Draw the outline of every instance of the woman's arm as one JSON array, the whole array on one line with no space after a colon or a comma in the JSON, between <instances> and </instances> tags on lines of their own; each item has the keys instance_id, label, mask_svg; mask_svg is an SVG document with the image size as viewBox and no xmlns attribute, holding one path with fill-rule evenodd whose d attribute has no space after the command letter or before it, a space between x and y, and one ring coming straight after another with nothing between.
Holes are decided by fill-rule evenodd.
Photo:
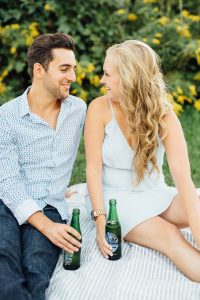
<instances>
[{"instance_id":1,"label":"woman's arm","mask_svg":"<svg viewBox=\"0 0 200 300\"><path fill-rule=\"evenodd\" d=\"M94 100L89 106L86 118L85 128L84 133L85 146L86 156L86 170L87 184L93 210L105 209L104 204L102 184L102 148L104 137L105 119L106 111L105 106L105 102L102 98L98 98ZM105 231L106 219L104 215L100 215L96 220L97 240L98 245L104 256L112 255L111 249L107 242L105 238Z\"/></svg>"},{"instance_id":2,"label":"woman's arm","mask_svg":"<svg viewBox=\"0 0 200 300\"><path fill-rule=\"evenodd\" d=\"M84 134L85 147L86 155L86 173L88 189L90 195L91 203L93 209L104 209L103 195L102 186L102 147L104 136L104 130L103 115L102 106L98 97L98 99L93 100L89 106L86 118Z\"/></svg>"},{"instance_id":3,"label":"woman's arm","mask_svg":"<svg viewBox=\"0 0 200 300\"><path fill-rule=\"evenodd\" d=\"M200 201L197 194L194 184L191 177L190 166L188 155L187 147L182 128L180 123L177 117L174 112L169 112L164 118L167 128L167 135L163 142L166 151L167 159L169 167L172 177L177 189L185 211L187 216L189 225L193 234L195 240L200 247Z\"/></svg>"}]
</instances>

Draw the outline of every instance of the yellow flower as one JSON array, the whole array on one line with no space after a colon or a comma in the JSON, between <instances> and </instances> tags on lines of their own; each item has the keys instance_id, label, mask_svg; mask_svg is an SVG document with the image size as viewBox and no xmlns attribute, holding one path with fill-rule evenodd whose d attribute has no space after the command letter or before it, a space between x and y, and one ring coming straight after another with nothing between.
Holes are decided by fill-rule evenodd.
<instances>
[{"instance_id":1,"label":"yellow flower","mask_svg":"<svg viewBox=\"0 0 200 300\"><path fill-rule=\"evenodd\" d=\"M200 81L200 72L197 72L197 73L194 77L195 80Z\"/></svg>"},{"instance_id":2,"label":"yellow flower","mask_svg":"<svg viewBox=\"0 0 200 300\"><path fill-rule=\"evenodd\" d=\"M80 75L81 79L84 79L86 76L85 72L82 72Z\"/></svg>"},{"instance_id":3,"label":"yellow flower","mask_svg":"<svg viewBox=\"0 0 200 300\"><path fill-rule=\"evenodd\" d=\"M200 111L200 99L197 99L194 104L194 108L198 111Z\"/></svg>"},{"instance_id":4,"label":"yellow flower","mask_svg":"<svg viewBox=\"0 0 200 300\"><path fill-rule=\"evenodd\" d=\"M169 102L172 103L173 103L174 99L173 95L171 93L167 93L167 95L166 95Z\"/></svg>"},{"instance_id":5,"label":"yellow flower","mask_svg":"<svg viewBox=\"0 0 200 300\"><path fill-rule=\"evenodd\" d=\"M8 70L6 68L2 73L2 78L6 77L8 74Z\"/></svg>"},{"instance_id":6,"label":"yellow flower","mask_svg":"<svg viewBox=\"0 0 200 300\"><path fill-rule=\"evenodd\" d=\"M71 94L77 94L77 89L73 89L71 92Z\"/></svg>"},{"instance_id":7,"label":"yellow flower","mask_svg":"<svg viewBox=\"0 0 200 300\"><path fill-rule=\"evenodd\" d=\"M82 78L79 76L77 76L76 80L79 85L82 85Z\"/></svg>"},{"instance_id":8,"label":"yellow flower","mask_svg":"<svg viewBox=\"0 0 200 300\"><path fill-rule=\"evenodd\" d=\"M83 90L81 90L79 97L84 100L86 100L88 95L88 92L87 92Z\"/></svg>"},{"instance_id":9,"label":"yellow flower","mask_svg":"<svg viewBox=\"0 0 200 300\"><path fill-rule=\"evenodd\" d=\"M153 12L158 12L159 11L158 7L154 7L153 10Z\"/></svg>"},{"instance_id":10,"label":"yellow flower","mask_svg":"<svg viewBox=\"0 0 200 300\"><path fill-rule=\"evenodd\" d=\"M13 54L17 53L16 52L16 47L11 47L10 49L10 53Z\"/></svg>"},{"instance_id":11,"label":"yellow flower","mask_svg":"<svg viewBox=\"0 0 200 300\"><path fill-rule=\"evenodd\" d=\"M106 94L106 90L105 86L102 86L100 89L100 93L104 95Z\"/></svg>"},{"instance_id":12,"label":"yellow flower","mask_svg":"<svg viewBox=\"0 0 200 300\"><path fill-rule=\"evenodd\" d=\"M30 32L32 33L30 33L33 38L37 37L39 34L39 32L35 29Z\"/></svg>"},{"instance_id":13,"label":"yellow flower","mask_svg":"<svg viewBox=\"0 0 200 300\"><path fill-rule=\"evenodd\" d=\"M15 30L16 30L20 28L20 25L18 24L11 24L11 28Z\"/></svg>"},{"instance_id":14,"label":"yellow flower","mask_svg":"<svg viewBox=\"0 0 200 300\"><path fill-rule=\"evenodd\" d=\"M46 5L45 3L44 10L47 11L52 11L53 9L52 5L51 7L48 3Z\"/></svg>"},{"instance_id":15,"label":"yellow flower","mask_svg":"<svg viewBox=\"0 0 200 300\"><path fill-rule=\"evenodd\" d=\"M199 22L200 20L200 16L196 15L189 15L188 18L194 22Z\"/></svg>"},{"instance_id":16,"label":"yellow flower","mask_svg":"<svg viewBox=\"0 0 200 300\"><path fill-rule=\"evenodd\" d=\"M175 97L177 97L177 93L176 92L172 92L172 95Z\"/></svg>"},{"instance_id":17,"label":"yellow flower","mask_svg":"<svg viewBox=\"0 0 200 300\"><path fill-rule=\"evenodd\" d=\"M191 34L189 30L187 25L183 26L177 26L176 29L179 35L184 37L187 38L191 38Z\"/></svg>"},{"instance_id":18,"label":"yellow flower","mask_svg":"<svg viewBox=\"0 0 200 300\"><path fill-rule=\"evenodd\" d=\"M160 40L155 38L151 40L153 41L152 42L155 44L160 44Z\"/></svg>"},{"instance_id":19,"label":"yellow flower","mask_svg":"<svg viewBox=\"0 0 200 300\"><path fill-rule=\"evenodd\" d=\"M179 23L180 23L180 19L176 18L174 19L176 24Z\"/></svg>"},{"instance_id":20,"label":"yellow flower","mask_svg":"<svg viewBox=\"0 0 200 300\"><path fill-rule=\"evenodd\" d=\"M183 94L183 91L181 87L177 87L177 91L179 94Z\"/></svg>"},{"instance_id":21,"label":"yellow flower","mask_svg":"<svg viewBox=\"0 0 200 300\"><path fill-rule=\"evenodd\" d=\"M138 19L137 15L136 15L133 13L129 13L127 19L130 21L136 21Z\"/></svg>"},{"instance_id":22,"label":"yellow flower","mask_svg":"<svg viewBox=\"0 0 200 300\"><path fill-rule=\"evenodd\" d=\"M26 45L29 46L31 45L34 39L32 36L27 36L26 39Z\"/></svg>"},{"instance_id":23,"label":"yellow flower","mask_svg":"<svg viewBox=\"0 0 200 300\"><path fill-rule=\"evenodd\" d=\"M196 57L198 65L200 65L200 48L199 48L195 50Z\"/></svg>"},{"instance_id":24,"label":"yellow flower","mask_svg":"<svg viewBox=\"0 0 200 300\"><path fill-rule=\"evenodd\" d=\"M182 95L177 97L177 101L182 104L184 104L185 97L186 96Z\"/></svg>"},{"instance_id":25,"label":"yellow flower","mask_svg":"<svg viewBox=\"0 0 200 300\"><path fill-rule=\"evenodd\" d=\"M22 35L26 37L27 35L27 29L26 31L25 29L21 31Z\"/></svg>"},{"instance_id":26,"label":"yellow flower","mask_svg":"<svg viewBox=\"0 0 200 300\"><path fill-rule=\"evenodd\" d=\"M182 14L183 17L188 17L190 15L189 11L185 10L183 10L181 14Z\"/></svg>"},{"instance_id":27,"label":"yellow flower","mask_svg":"<svg viewBox=\"0 0 200 300\"><path fill-rule=\"evenodd\" d=\"M185 97L185 101L191 104L193 102L191 98L187 97Z\"/></svg>"},{"instance_id":28,"label":"yellow flower","mask_svg":"<svg viewBox=\"0 0 200 300\"><path fill-rule=\"evenodd\" d=\"M173 104L173 108L174 112L178 115L180 115L181 112L183 112L183 109L181 105L175 102Z\"/></svg>"},{"instance_id":29,"label":"yellow flower","mask_svg":"<svg viewBox=\"0 0 200 300\"><path fill-rule=\"evenodd\" d=\"M144 3L157 3L157 0L143 0Z\"/></svg>"},{"instance_id":30,"label":"yellow flower","mask_svg":"<svg viewBox=\"0 0 200 300\"><path fill-rule=\"evenodd\" d=\"M38 23L36 22L32 22L29 26L30 31L31 30L34 30L38 25Z\"/></svg>"},{"instance_id":31,"label":"yellow flower","mask_svg":"<svg viewBox=\"0 0 200 300\"><path fill-rule=\"evenodd\" d=\"M4 83L0 82L0 94L4 93L6 91L6 87Z\"/></svg>"},{"instance_id":32,"label":"yellow flower","mask_svg":"<svg viewBox=\"0 0 200 300\"><path fill-rule=\"evenodd\" d=\"M36 22L34 22L30 24L29 27L30 31L30 35L34 38L38 36L39 34L38 29L37 31L38 23Z\"/></svg>"},{"instance_id":33,"label":"yellow flower","mask_svg":"<svg viewBox=\"0 0 200 300\"><path fill-rule=\"evenodd\" d=\"M191 95L196 96L197 96L196 86L195 85L191 85L189 86L189 90L191 94Z\"/></svg>"},{"instance_id":34,"label":"yellow flower","mask_svg":"<svg viewBox=\"0 0 200 300\"><path fill-rule=\"evenodd\" d=\"M159 23L164 26L168 24L169 22L169 18L165 16L164 16L159 19Z\"/></svg>"},{"instance_id":35,"label":"yellow flower","mask_svg":"<svg viewBox=\"0 0 200 300\"><path fill-rule=\"evenodd\" d=\"M160 33L156 33L155 36L156 37L160 38L161 36L162 38L162 34Z\"/></svg>"},{"instance_id":36,"label":"yellow flower","mask_svg":"<svg viewBox=\"0 0 200 300\"><path fill-rule=\"evenodd\" d=\"M94 64L90 63L89 63L87 67L87 71L88 73L92 73L93 72L95 68Z\"/></svg>"},{"instance_id":37,"label":"yellow flower","mask_svg":"<svg viewBox=\"0 0 200 300\"><path fill-rule=\"evenodd\" d=\"M123 9L118 9L116 12L116 14L121 15L125 14L127 12Z\"/></svg>"},{"instance_id":38,"label":"yellow flower","mask_svg":"<svg viewBox=\"0 0 200 300\"><path fill-rule=\"evenodd\" d=\"M97 87L99 86L100 80L99 76L97 75L90 77L90 79L89 79L91 84Z\"/></svg>"}]
</instances>

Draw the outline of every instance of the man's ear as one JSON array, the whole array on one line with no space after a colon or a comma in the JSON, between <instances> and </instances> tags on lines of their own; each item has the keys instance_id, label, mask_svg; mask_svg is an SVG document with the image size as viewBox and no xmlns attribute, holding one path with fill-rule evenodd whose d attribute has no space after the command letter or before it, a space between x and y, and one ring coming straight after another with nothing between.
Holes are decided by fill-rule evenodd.
<instances>
[{"instance_id":1,"label":"man's ear","mask_svg":"<svg viewBox=\"0 0 200 300\"><path fill-rule=\"evenodd\" d=\"M33 67L33 77L40 79L43 78L45 71L43 67L40 63L35 63Z\"/></svg>"}]
</instances>

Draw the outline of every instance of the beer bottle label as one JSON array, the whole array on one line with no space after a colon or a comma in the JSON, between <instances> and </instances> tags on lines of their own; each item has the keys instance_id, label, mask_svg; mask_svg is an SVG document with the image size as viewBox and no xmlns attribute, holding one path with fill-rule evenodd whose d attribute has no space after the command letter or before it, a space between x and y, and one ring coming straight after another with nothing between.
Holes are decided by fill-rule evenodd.
<instances>
[{"instance_id":1,"label":"beer bottle label","mask_svg":"<svg viewBox=\"0 0 200 300\"><path fill-rule=\"evenodd\" d=\"M112 248L112 252L115 252L119 247L119 241L118 237L114 234L110 232L108 232L107 231L106 236L107 241Z\"/></svg>"},{"instance_id":2,"label":"beer bottle label","mask_svg":"<svg viewBox=\"0 0 200 300\"><path fill-rule=\"evenodd\" d=\"M64 264L70 266L72 263L73 258L73 254L65 252L64 253Z\"/></svg>"}]
</instances>

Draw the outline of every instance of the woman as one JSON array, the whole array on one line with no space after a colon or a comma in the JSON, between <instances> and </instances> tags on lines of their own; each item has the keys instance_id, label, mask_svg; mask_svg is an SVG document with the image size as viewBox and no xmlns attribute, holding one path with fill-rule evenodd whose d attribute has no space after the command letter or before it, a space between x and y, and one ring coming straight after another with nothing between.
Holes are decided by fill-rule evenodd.
<instances>
[{"instance_id":1,"label":"woman","mask_svg":"<svg viewBox=\"0 0 200 300\"><path fill-rule=\"evenodd\" d=\"M107 94L92 101L89 107L85 127L85 139L87 166L86 170L89 195L87 199L88 210L93 209L96 227L97 243L103 255L107 258L112 252L105 238L106 213L108 213L108 203L110 198L116 198L118 212L124 240L157 250L168 256L185 275L194 281L200 282L200 252L186 241L180 232L180 228L190 226L196 242L200 247L200 202L195 188L191 178L187 148L182 129L178 119L166 100L165 87L159 67L157 54L147 44L134 40L130 40L123 43L115 45L108 49L104 64L104 74L100 82L106 86ZM162 167L164 151L165 151L170 169L176 188L167 186L162 172Z\"/></svg>"}]
</instances>

